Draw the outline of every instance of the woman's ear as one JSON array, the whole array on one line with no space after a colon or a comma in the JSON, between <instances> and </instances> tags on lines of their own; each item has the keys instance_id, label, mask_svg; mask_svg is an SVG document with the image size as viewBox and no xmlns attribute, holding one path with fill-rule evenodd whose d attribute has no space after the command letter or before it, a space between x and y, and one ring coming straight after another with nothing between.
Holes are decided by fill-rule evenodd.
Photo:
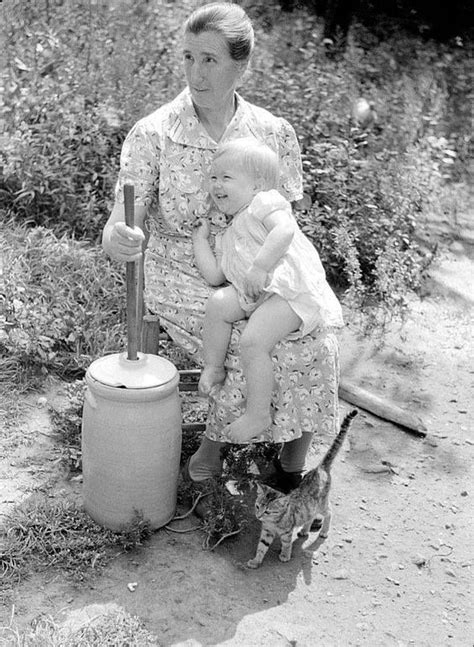
<instances>
[{"instance_id":1,"label":"woman's ear","mask_svg":"<svg viewBox=\"0 0 474 647\"><path fill-rule=\"evenodd\" d=\"M239 86L246 80L249 69L249 61L237 61L236 64L238 72L237 86Z\"/></svg>"}]
</instances>

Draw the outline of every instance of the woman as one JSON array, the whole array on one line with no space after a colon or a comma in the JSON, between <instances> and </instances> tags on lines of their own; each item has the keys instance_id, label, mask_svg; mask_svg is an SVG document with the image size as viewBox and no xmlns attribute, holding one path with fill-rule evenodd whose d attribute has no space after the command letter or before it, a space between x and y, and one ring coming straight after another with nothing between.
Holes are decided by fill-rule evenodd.
<instances>
[{"instance_id":1,"label":"woman","mask_svg":"<svg viewBox=\"0 0 474 647\"><path fill-rule=\"evenodd\" d=\"M213 3L196 9L184 25L183 56L187 88L172 101L138 122L132 129L124 142L114 208L103 232L103 247L109 255L120 261L139 260L146 240L145 269L145 298L148 308L160 316L161 323L171 337L194 361L201 362L201 331L206 301L213 290L206 284L194 262L191 232L205 216L211 223L211 236L226 226L226 218L211 201L207 188L207 176L213 156L219 144L231 139L252 136L265 143L279 155L281 175L280 191L290 202L302 198L301 159L295 132L288 122L245 101L236 91L249 64L254 38L251 22L241 6L229 3ZM285 340L276 344L273 355L275 386L272 402L273 425L257 439L284 443L278 464L279 488L288 490L299 483L312 433L317 429L334 433L337 424L338 352L335 336L330 332L320 332L294 340ZM210 394L210 408L205 435L199 449L189 460L189 477L199 483L221 472L221 444L229 441L224 431L245 409L245 387L239 359L239 338L245 322L234 325L226 362L227 376L224 384ZM137 225L133 230L124 225L123 186L126 182L135 185L135 210Z\"/></svg>"}]
</instances>

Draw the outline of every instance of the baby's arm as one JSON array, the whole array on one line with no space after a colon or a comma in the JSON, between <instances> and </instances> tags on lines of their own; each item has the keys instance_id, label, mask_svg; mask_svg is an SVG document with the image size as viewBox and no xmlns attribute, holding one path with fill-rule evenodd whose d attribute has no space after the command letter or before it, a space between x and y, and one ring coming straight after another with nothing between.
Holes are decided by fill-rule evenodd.
<instances>
[{"instance_id":1,"label":"baby's arm","mask_svg":"<svg viewBox=\"0 0 474 647\"><path fill-rule=\"evenodd\" d=\"M199 225L194 229L192 233L195 262L200 272L210 285L216 286L222 284L225 280L225 276L221 269L220 264L216 258L209 243L210 228L207 220L201 220Z\"/></svg>"},{"instance_id":2,"label":"baby's arm","mask_svg":"<svg viewBox=\"0 0 474 647\"><path fill-rule=\"evenodd\" d=\"M295 230L295 223L284 210L277 210L272 212L264 218L263 223L268 232L267 236L264 243L257 254L247 274L245 282L245 290L248 295L253 298L258 298L266 284L268 272L271 270L287 251L294 236Z\"/></svg>"}]
</instances>

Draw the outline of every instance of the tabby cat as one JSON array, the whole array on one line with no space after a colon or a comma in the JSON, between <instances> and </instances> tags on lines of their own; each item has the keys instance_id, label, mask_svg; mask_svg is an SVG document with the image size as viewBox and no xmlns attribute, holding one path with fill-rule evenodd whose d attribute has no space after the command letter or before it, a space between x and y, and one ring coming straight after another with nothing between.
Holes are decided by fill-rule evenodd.
<instances>
[{"instance_id":1,"label":"tabby cat","mask_svg":"<svg viewBox=\"0 0 474 647\"><path fill-rule=\"evenodd\" d=\"M246 567L251 568L256 568L260 566L275 536L280 536L281 545L280 560L286 562L291 558L292 541L293 529L302 527L297 536L303 537L308 535L310 529L318 529L320 537L327 538L330 521L330 515L329 494L331 482L330 470L332 463L338 452L350 427L352 419L358 414L355 409L346 415L341 425L340 430L326 454L317 467L307 472L299 486L288 494L284 494L262 483L257 483L257 497L255 503L255 515L263 524L255 557L247 562Z\"/></svg>"}]
</instances>

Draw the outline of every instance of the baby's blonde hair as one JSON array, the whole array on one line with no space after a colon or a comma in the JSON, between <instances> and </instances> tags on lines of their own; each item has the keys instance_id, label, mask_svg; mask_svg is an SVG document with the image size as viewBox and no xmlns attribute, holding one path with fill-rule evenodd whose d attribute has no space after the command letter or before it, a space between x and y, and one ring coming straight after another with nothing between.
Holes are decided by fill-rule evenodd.
<instances>
[{"instance_id":1,"label":"baby's blonde hair","mask_svg":"<svg viewBox=\"0 0 474 647\"><path fill-rule=\"evenodd\" d=\"M219 146L213 158L216 159L227 153L232 155L236 164L240 165L245 172L255 179L261 190L278 189L280 176L279 163L278 155L271 149L267 145L252 137L246 137L229 141Z\"/></svg>"}]
</instances>

